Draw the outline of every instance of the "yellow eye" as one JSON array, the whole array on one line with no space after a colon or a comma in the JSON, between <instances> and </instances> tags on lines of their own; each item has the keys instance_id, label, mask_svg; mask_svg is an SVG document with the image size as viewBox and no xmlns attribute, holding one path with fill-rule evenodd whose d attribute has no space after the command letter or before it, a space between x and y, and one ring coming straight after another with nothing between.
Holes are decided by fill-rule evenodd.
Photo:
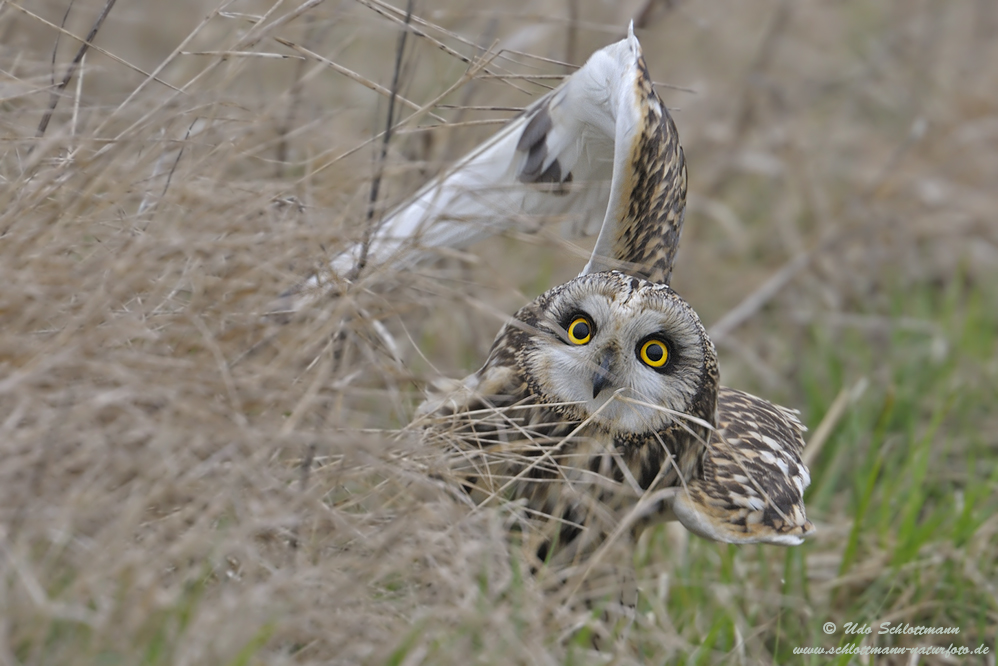
<instances>
[{"instance_id":1,"label":"yellow eye","mask_svg":"<svg viewBox=\"0 0 998 666\"><path fill-rule=\"evenodd\" d=\"M639 354L641 360L648 365L654 368L659 368L665 365L668 359L668 350L664 343L655 339L646 341L641 347Z\"/></svg>"},{"instance_id":2,"label":"yellow eye","mask_svg":"<svg viewBox=\"0 0 998 666\"><path fill-rule=\"evenodd\" d=\"M592 339L593 328L587 317L579 316L572 321L567 330L570 342L576 345L583 345L588 343Z\"/></svg>"}]
</instances>

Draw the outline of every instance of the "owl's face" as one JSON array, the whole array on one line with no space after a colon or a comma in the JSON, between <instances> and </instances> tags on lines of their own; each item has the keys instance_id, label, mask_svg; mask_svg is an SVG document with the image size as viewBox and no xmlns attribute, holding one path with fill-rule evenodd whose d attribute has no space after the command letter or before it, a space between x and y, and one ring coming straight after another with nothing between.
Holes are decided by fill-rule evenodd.
<instances>
[{"instance_id":1,"label":"owl's face","mask_svg":"<svg viewBox=\"0 0 998 666\"><path fill-rule=\"evenodd\" d=\"M690 413L713 424L718 381L715 351L695 311L670 288L612 271L582 276L547 292L519 312L508 328L516 328L517 361L533 393L577 420L591 419L592 424L616 435L638 434L661 430Z\"/></svg>"}]
</instances>

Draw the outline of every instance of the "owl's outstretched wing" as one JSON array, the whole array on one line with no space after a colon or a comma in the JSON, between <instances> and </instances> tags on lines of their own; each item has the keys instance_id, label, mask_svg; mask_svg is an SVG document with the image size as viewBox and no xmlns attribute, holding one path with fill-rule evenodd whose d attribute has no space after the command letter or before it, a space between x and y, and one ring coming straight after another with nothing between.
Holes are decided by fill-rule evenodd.
<instances>
[{"instance_id":1,"label":"owl's outstretched wing","mask_svg":"<svg viewBox=\"0 0 998 666\"><path fill-rule=\"evenodd\" d=\"M806 518L803 494L810 482L810 475L802 460L804 427L794 412L738 390L721 387L718 397L718 426L703 459L703 474L683 488L677 488L670 507L676 518L690 531L713 540L732 543L770 543L784 545L799 545L815 528Z\"/></svg>"},{"instance_id":2,"label":"owl's outstretched wing","mask_svg":"<svg viewBox=\"0 0 998 666\"><path fill-rule=\"evenodd\" d=\"M389 214L374 234L366 248L359 242L333 258L327 272L313 276L284 295L278 309L297 312L323 293L328 283L354 277L361 267L391 266L394 271L406 268L440 248L460 248L511 228L536 228L538 218L560 219L565 237L599 234L596 250L584 273L622 266L632 274L667 283L685 206L686 172L676 128L652 86L636 37L630 29L628 37L593 54L585 65L528 109ZM637 213L657 217L641 228L656 230L655 238L645 238L630 220ZM661 234L660 221L669 222L671 233ZM655 246L671 242L671 251L663 253ZM645 262L655 252L669 259Z\"/></svg>"}]
</instances>

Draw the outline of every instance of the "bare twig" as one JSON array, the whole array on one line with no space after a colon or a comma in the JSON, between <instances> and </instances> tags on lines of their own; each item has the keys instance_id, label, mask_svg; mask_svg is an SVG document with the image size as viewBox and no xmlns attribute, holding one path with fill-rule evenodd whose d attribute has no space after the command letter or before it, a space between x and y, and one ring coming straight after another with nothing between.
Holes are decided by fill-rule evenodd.
<instances>
[{"instance_id":1,"label":"bare twig","mask_svg":"<svg viewBox=\"0 0 998 666\"><path fill-rule=\"evenodd\" d=\"M77 132L80 104L82 96L82 91L85 68L85 64L86 56L84 55L80 65L80 73L76 80L76 93L74 101L72 117L71 121L70 134L75 137Z\"/></svg>"},{"instance_id":2,"label":"bare twig","mask_svg":"<svg viewBox=\"0 0 998 666\"><path fill-rule=\"evenodd\" d=\"M398 122L392 130L397 131L421 116L455 91L470 81L499 55L491 51L497 45L494 43L487 51L487 56L474 61L468 71L454 83L416 111ZM374 141L382 137L384 133L380 133L355 146L319 166L313 171L305 175L302 179L313 177L321 171L355 153Z\"/></svg>"},{"instance_id":3,"label":"bare twig","mask_svg":"<svg viewBox=\"0 0 998 666\"><path fill-rule=\"evenodd\" d=\"M305 61L306 57L286 54L263 52L241 51L182 51L179 55L204 56L216 56L224 58L233 57L253 57L269 59L293 59L301 61Z\"/></svg>"},{"instance_id":4,"label":"bare twig","mask_svg":"<svg viewBox=\"0 0 998 666\"><path fill-rule=\"evenodd\" d=\"M375 174L372 180L368 209L366 218L368 223L366 227L359 258L351 274L348 279L353 280L365 268L370 243L381 221L380 216L375 222L375 210L387 155L388 146L393 135L394 115L395 106L403 57L408 33L408 29L412 16L413 0L407 0L405 27L401 32L398 39L387 114L386 127L384 133Z\"/></svg>"},{"instance_id":5,"label":"bare twig","mask_svg":"<svg viewBox=\"0 0 998 666\"><path fill-rule=\"evenodd\" d=\"M810 467L816 459L818 454L849 405L856 403L865 391L868 385L868 381L864 376L850 388L843 387L827 411L824 417L812 436L810 437L803 454L802 459L804 465Z\"/></svg>"},{"instance_id":6,"label":"bare twig","mask_svg":"<svg viewBox=\"0 0 998 666\"><path fill-rule=\"evenodd\" d=\"M57 32L55 42L52 50L50 79L51 85L54 89L56 85L56 69L58 49L60 42L61 42L62 32ZM72 8L75 4L75 0L71 0L67 7L60 24L60 28L65 29L65 25L71 12Z\"/></svg>"},{"instance_id":7,"label":"bare twig","mask_svg":"<svg viewBox=\"0 0 998 666\"><path fill-rule=\"evenodd\" d=\"M275 36L276 41L303 54L319 61L340 73L372 90L390 98L395 97L403 104L413 109L420 109L419 105L388 89L335 62L297 44ZM431 113L430 115L440 122L447 122L443 118Z\"/></svg>"},{"instance_id":8,"label":"bare twig","mask_svg":"<svg viewBox=\"0 0 998 666\"><path fill-rule=\"evenodd\" d=\"M509 123L509 118L497 118L491 119L472 120L429 125L422 125L413 128L397 130L396 134L412 134L443 129L455 129L465 127L480 126L503 125Z\"/></svg>"},{"instance_id":9,"label":"bare twig","mask_svg":"<svg viewBox=\"0 0 998 666\"><path fill-rule=\"evenodd\" d=\"M276 153L276 174L278 178L283 177L289 149L289 133L292 128L303 88L302 81L307 60L302 56L295 68L294 79L289 91L289 104L283 121L278 128L279 140ZM313 40L314 26L311 16L306 16L307 29L304 42L309 43Z\"/></svg>"},{"instance_id":10,"label":"bare twig","mask_svg":"<svg viewBox=\"0 0 998 666\"><path fill-rule=\"evenodd\" d=\"M42 137L46 130L57 106L61 93L65 90L108 14L115 4L117 0L106 0L105 4L87 36L68 68L61 82L51 93L48 108L41 121L36 132L36 137ZM68 9L63 19L63 24L70 13ZM53 66L55 61L55 54L53 50Z\"/></svg>"},{"instance_id":11,"label":"bare twig","mask_svg":"<svg viewBox=\"0 0 998 666\"><path fill-rule=\"evenodd\" d=\"M407 28L417 37L425 38L444 52L454 57L468 66L472 66L474 62L472 58L464 55L415 27L411 26ZM380 0L357 0L361 3L388 19L401 24L404 19L399 15L402 11ZM412 23L433 29L459 42L474 48L478 51L483 51L481 46L453 32L444 29L440 26L417 17L412 17ZM489 64L498 59L510 59L504 55L505 51L499 51ZM521 92L529 92L507 81L502 81ZM482 70L491 74L492 70L487 67Z\"/></svg>"},{"instance_id":12,"label":"bare twig","mask_svg":"<svg viewBox=\"0 0 998 666\"><path fill-rule=\"evenodd\" d=\"M176 158L167 177L167 179L160 197L160 201L164 198L169 188L172 178L181 158L195 124L201 119L196 117L189 127L181 144Z\"/></svg>"},{"instance_id":13,"label":"bare twig","mask_svg":"<svg viewBox=\"0 0 998 666\"><path fill-rule=\"evenodd\" d=\"M505 111L518 113L523 112L525 107L490 106L475 106L463 105L441 104L436 107L442 109L457 109L463 111Z\"/></svg>"},{"instance_id":14,"label":"bare twig","mask_svg":"<svg viewBox=\"0 0 998 666\"><path fill-rule=\"evenodd\" d=\"M725 337L756 313L767 303L795 276L810 263L811 253L806 252L799 255L786 264L759 287L726 314L709 329L709 335L715 342Z\"/></svg>"}]
</instances>

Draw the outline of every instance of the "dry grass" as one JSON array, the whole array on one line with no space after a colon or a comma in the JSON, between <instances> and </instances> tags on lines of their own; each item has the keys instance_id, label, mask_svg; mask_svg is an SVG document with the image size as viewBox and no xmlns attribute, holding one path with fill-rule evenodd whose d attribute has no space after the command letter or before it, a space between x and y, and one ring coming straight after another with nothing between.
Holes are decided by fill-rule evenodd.
<instances>
[{"instance_id":1,"label":"dry grass","mask_svg":"<svg viewBox=\"0 0 998 666\"><path fill-rule=\"evenodd\" d=\"M0 2L0 614L0 664L493 663L602 663L610 658L564 636L579 618L548 600L508 547L501 511L470 511L422 473L415 438L392 434L409 421L427 380L467 375L481 363L505 313L578 271L586 248L559 242L551 231L493 242L406 275L365 275L355 289L282 326L260 316L275 296L349 239L361 237L387 99L314 59L252 57L244 52L300 55L276 39L295 43L385 87L390 84L398 28L371 3L298 5L266 0L117 3L59 101L43 137L36 134L56 86L105 3L77 0L59 34L68 0ZM813 460L809 511L820 534L801 549L718 547L671 529L654 532L640 554L643 593L638 623L617 641L618 663L797 661L792 646L839 645L857 638L821 633L824 621L961 626L958 646L990 645L991 655L962 658L992 665L998 615L997 389L998 271L998 12L992 3L715 1L655 4L641 37L653 76L696 92L661 89L675 114L691 169L691 205L674 285L715 328L725 382L801 409L812 426L833 411ZM492 45L575 63L620 35L635 9L594 2L477 4L415 3L425 34L470 59ZM491 129L482 123L418 132L417 126L509 117L510 112L439 108L401 128L389 147L379 206L390 206ZM411 38L404 62L400 95L422 106L462 77L468 66L424 36ZM528 80L479 77L442 101L457 106L523 107L542 87ZM564 68L520 55L494 61L494 72L561 74ZM942 639L875 636L863 644L947 645ZM863 378L869 389L829 410L837 395Z\"/></svg>"}]
</instances>

